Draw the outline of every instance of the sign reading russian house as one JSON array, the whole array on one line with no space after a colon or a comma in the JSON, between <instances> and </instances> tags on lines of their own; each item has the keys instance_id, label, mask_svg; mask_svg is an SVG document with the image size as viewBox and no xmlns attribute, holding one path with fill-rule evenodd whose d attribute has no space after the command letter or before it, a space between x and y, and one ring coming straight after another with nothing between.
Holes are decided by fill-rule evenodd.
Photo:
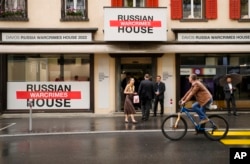
<instances>
[{"instance_id":1,"label":"sign reading russian house","mask_svg":"<svg viewBox=\"0 0 250 164\"><path fill-rule=\"evenodd\" d=\"M107 41L166 41L167 39L167 10L166 8L104 8L104 40Z\"/></svg>"},{"instance_id":2,"label":"sign reading russian house","mask_svg":"<svg viewBox=\"0 0 250 164\"><path fill-rule=\"evenodd\" d=\"M32 102L33 106L33 109L90 109L90 101L89 82L8 82L7 105L7 109L25 109L29 108L29 102Z\"/></svg>"}]
</instances>

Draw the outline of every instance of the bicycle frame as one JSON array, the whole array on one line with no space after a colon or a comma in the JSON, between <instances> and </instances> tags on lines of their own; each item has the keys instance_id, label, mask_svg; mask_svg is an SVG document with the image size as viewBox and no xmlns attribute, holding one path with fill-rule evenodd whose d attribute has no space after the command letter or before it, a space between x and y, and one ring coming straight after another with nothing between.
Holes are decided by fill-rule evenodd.
<instances>
[{"instance_id":1,"label":"bicycle frame","mask_svg":"<svg viewBox=\"0 0 250 164\"><path fill-rule=\"evenodd\" d=\"M175 128L176 128L180 119L181 115L182 112L183 114L183 111L186 115L191 121L197 130L205 130L205 128L201 127L199 123L198 125L197 123L194 119L190 113L189 109L188 109L183 106L182 105L180 112L178 112L178 117L175 123Z\"/></svg>"},{"instance_id":2,"label":"bicycle frame","mask_svg":"<svg viewBox=\"0 0 250 164\"><path fill-rule=\"evenodd\" d=\"M193 111L183 106L181 106L181 108L179 112L175 114L173 114L165 118L162 123L161 128L163 135L167 138L171 140L179 140L183 138L186 134L188 130L188 129L187 119L191 121L194 127L192 128L195 128L196 134L202 133L209 139L214 140L212 141L217 141L223 138L227 135L229 127L228 122L222 117L218 115L214 114L208 116L209 120L207 123L200 124L194 117L190 112L194 112ZM183 118L182 113L186 113L185 114L188 118L186 119Z\"/></svg>"}]
</instances>

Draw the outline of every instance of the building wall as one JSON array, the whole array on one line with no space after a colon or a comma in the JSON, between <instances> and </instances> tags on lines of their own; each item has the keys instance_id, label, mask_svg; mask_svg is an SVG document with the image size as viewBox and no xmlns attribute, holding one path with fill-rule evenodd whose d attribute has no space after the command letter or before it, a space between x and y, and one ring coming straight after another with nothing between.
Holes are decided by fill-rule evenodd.
<instances>
[{"instance_id":1,"label":"building wall","mask_svg":"<svg viewBox=\"0 0 250 164\"><path fill-rule=\"evenodd\" d=\"M94 35L94 41L104 41L104 7L111 7L111 0L88 0L88 15L89 21L72 22L60 21L61 17L61 0L54 1L48 0L28 0L28 15L29 21L25 22L5 21L0 21L0 28L28 28L39 28L43 29L48 28L98 28L97 32ZM115 78L116 73L115 58L110 57L107 52L94 53L94 103L95 108L94 109L95 113L100 114L107 114L116 111L115 93L116 91L115 85L118 81ZM167 13L166 17L167 25L167 41L173 41L176 39L172 30L173 28L198 29L228 29L232 28L234 29L249 28L249 23L238 22L237 20L231 20L229 17L229 0L218 0L218 18L213 20L208 20L208 22L185 22L178 20L172 20L170 16L171 8L170 0L159 0L159 7L167 7ZM166 85L165 102L165 113L170 113L175 111L176 95L176 55L173 51L185 53L185 51L194 52L210 50L211 52L211 48L205 47L208 45L198 45L203 48L195 48L189 45L189 49L185 49L184 47L171 47L164 46L154 50L158 53L163 53L163 56L157 59L157 74L161 75ZM67 54L73 49L74 53L83 53L84 49L77 47L75 49L71 48L71 45L55 45L56 49L50 48L47 53L63 53L61 49L67 50ZM107 82L107 86L103 87L100 83L100 74L103 68L108 69L105 80ZM118 51L120 47L112 47L112 43L105 43L110 52L112 48L117 51ZM215 48L215 52L219 50L226 52L228 45L221 48L217 44ZM136 47L130 50L128 45L127 53L133 53L137 51ZM34 45L38 47L38 53L41 51L45 51L43 46L39 45ZM109 61L103 64L102 61ZM164 48L164 52L162 52L162 48ZM28 53L35 53L33 52L27 52ZM215 61L209 61L213 63ZM141 50L142 47L138 48Z\"/></svg>"},{"instance_id":2,"label":"building wall","mask_svg":"<svg viewBox=\"0 0 250 164\"><path fill-rule=\"evenodd\" d=\"M111 7L111 0L88 0L88 15L89 21L71 22L60 22L61 14L60 16L61 5L61 1L42 0L33 0L28 2L28 14L29 22L16 22L0 21L0 25L3 29L4 27L13 28L83 28L96 27L99 29L95 35L95 40L103 40L103 23L104 16L103 11L103 7ZM218 15L217 19L212 20L208 20L208 22L182 22L178 20L171 20L170 15L171 7L170 0L159 0L159 7L167 7L168 12L166 17L167 19L167 35L168 41L172 41L175 40L174 33L170 30L173 28L248 28L250 24L246 23L240 23L236 20L231 20L229 17L229 0L217 0L218 10Z\"/></svg>"}]
</instances>

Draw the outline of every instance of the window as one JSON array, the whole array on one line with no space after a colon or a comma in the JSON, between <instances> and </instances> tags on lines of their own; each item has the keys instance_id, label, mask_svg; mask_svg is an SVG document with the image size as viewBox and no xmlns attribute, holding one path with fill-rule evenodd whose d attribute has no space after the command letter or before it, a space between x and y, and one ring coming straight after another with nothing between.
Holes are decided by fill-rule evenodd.
<instances>
[{"instance_id":1,"label":"window","mask_svg":"<svg viewBox=\"0 0 250 164\"><path fill-rule=\"evenodd\" d=\"M127 7L144 7L145 5L145 0L124 0L124 6Z\"/></svg>"},{"instance_id":2,"label":"window","mask_svg":"<svg viewBox=\"0 0 250 164\"><path fill-rule=\"evenodd\" d=\"M239 20L239 19L249 21L250 17L250 0L230 0L230 14L229 12L230 19L234 19Z\"/></svg>"},{"instance_id":3,"label":"window","mask_svg":"<svg viewBox=\"0 0 250 164\"><path fill-rule=\"evenodd\" d=\"M87 0L62 0L62 19L60 20L65 21L79 21L88 20L87 11Z\"/></svg>"},{"instance_id":4,"label":"window","mask_svg":"<svg viewBox=\"0 0 250 164\"><path fill-rule=\"evenodd\" d=\"M219 85L219 81L220 77L226 74L235 73L242 75L242 82L236 86L237 88L236 94L238 100L249 101L250 95L250 74L249 76L250 68L250 54L198 54L194 55L190 54L180 54L180 93L182 97L190 87L190 84L187 77L188 77L190 73L196 73L195 70L200 70L198 77L203 79L203 82L207 84L212 93L214 102L224 108L224 96L223 87ZM240 104L239 102L239 107L246 107L244 103Z\"/></svg>"},{"instance_id":5,"label":"window","mask_svg":"<svg viewBox=\"0 0 250 164\"><path fill-rule=\"evenodd\" d=\"M158 0L111 0L111 6L114 7L158 7Z\"/></svg>"},{"instance_id":6,"label":"window","mask_svg":"<svg viewBox=\"0 0 250 164\"><path fill-rule=\"evenodd\" d=\"M171 19L195 20L202 19L216 19L217 17L217 0L171 0Z\"/></svg>"},{"instance_id":7,"label":"window","mask_svg":"<svg viewBox=\"0 0 250 164\"><path fill-rule=\"evenodd\" d=\"M202 8L203 4L203 0L183 0L183 19L199 19L203 18L203 6Z\"/></svg>"},{"instance_id":8,"label":"window","mask_svg":"<svg viewBox=\"0 0 250 164\"><path fill-rule=\"evenodd\" d=\"M27 21L27 0L0 0L0 20L15 21Z\"/></svg>"},{"instance_id":9,"label":"window","mask_svg":"<svg viewBox=\"0 0 250 164\"><path fill-rule=\"evenodd\" d=\"M249 19L250 17L250 0L241 0L241 18L244 19Z\"/></svg>"},{"instance_id":10,"label":"window","mask_svg":"<svg viewBox=\"0 0 250 164\"><path fill-rule=\"evenodd\" d=\"M56 54L52 55L42 54L40 55L8 55L8 81L16 82L23 81L21 82L32 81L37 81L35 82L42 81L75 81L76 77L78 78L78 81L89 81L90 75L90 54Z\"/></svg>"}]
</instances>

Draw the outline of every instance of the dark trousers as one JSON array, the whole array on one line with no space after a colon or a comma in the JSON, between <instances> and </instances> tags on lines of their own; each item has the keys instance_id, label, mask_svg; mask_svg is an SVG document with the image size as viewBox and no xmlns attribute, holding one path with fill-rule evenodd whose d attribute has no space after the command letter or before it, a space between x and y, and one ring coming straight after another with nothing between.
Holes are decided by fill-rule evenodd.
<instances>
[{"instance_id":1,"label":"dark trousers","mask_svg":"<svg viewBox=\"0 0 250 164\"><path fill-rule=\"evenodd\" d=\"M151 99L142 99L141 102L142 118L144 120L148 120L150 112L151 106L152 106Z\"/></svg>"},{"instance_id":2,"label":"dark trousers","mask_svg":"<svg viewBox=\"0 0 250 164\"><path fill-rule=\"evenodd\" d=\"M232 104L232 109L235 114L236 112L236 106L235 99L234 95L231 95L229 99L226 99L227 108L228 112L231 112L230 103Z\"/></svg>"},{"instance_id":3,"label":"dark trousers","mask_svg":"<svg viewBox=\"0 0 250 164\"><path fill-rule=\"evenodd\" d=\"M154 115L156 115L158 104L159 103L160 103L160 107L161 111L160 114L163 115L164 113L164 99L159 99L159 97L155 97L154 106Z\"/></svg>"}]
</instances>

